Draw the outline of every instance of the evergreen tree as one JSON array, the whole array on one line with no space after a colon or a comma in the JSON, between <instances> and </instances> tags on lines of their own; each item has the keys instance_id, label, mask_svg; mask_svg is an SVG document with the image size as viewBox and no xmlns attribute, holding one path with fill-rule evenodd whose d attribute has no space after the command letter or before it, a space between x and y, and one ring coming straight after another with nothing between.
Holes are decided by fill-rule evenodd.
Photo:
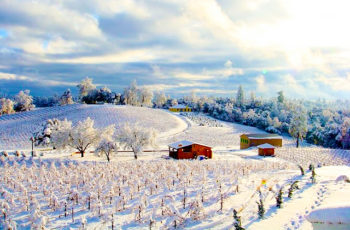
<instances>
[{"instance_id":1,"label":"evergreen tree","mask_svg":"<svg viewBox=\"0 0 350 230\"><path fill-rule=\"evenodd\" d=\"M238 213L234 208L233 212L234 222L234 226L235 230L245 230L241 225L241 217L237 215Z\"/></svg>"},{"instance_id":2,"label":"evergreen tree","mask_svg":"<svg viewBox=\"0 0 350 230\"><path fill-rule=\"evenodd\" d=\"M297 183L298 183L298 181L294 181L291 185L289 189L288 190L288 198L292 198L294 190L299 189L299 187Z\"/></svg>"},{"instance_id":3,"label":"evergreen tree","mask_svg":"<svg viewBox=\"0 0 350 230\"><path fill-rule=\"evenodd\" d=\"M283 191L282 189L284 188L281 188L278 193L277 197L276 198L276 204L277 202L276 207L281 208L283 203Z\"/></svg>"},{"instance_id":4,"label":"evergreen tree","mask_svg":"<svg viewBox=\"0 0 350 230\"><path fill-rule=\"evenodd\" d=\"M258 204L258 215L260 219L263 219L265 214L264 202L263 200L261 191L259 191L259 195L260 197L259 202L255 202Z\"/></svg>"},{"instance_id":5,"label":"evergreen tree","mask_svg":"<svg viewBox=\"0 0 350 230\"><path fill-rule=\"evenodd\" d=\"M242 85L240 85L237 92L236 98L236 102L237 106L243 106L244 102L244 93Z\"/></svg>"},{"instance_id":6,"label":"evergreen tree","mask_svg":"<svg viewBox=\"0 0 350 230\"><path fill-rule=\"evenodd\" d=\"M315 169L313 166L311 174L311 180L313 184L316 183L316 176Z\"/></svg>"},{"instance_id":7,"label":"evergreen tree","mask_svg":"<svg viewBox=\"0 0 350 230\"><path fill-rule=\"evenodd\" d=\"M279 103L284 103L285 98L284 95L283 91L279 91L278 93L278 97L277 98Z\"/></svg>"}]
</instances>

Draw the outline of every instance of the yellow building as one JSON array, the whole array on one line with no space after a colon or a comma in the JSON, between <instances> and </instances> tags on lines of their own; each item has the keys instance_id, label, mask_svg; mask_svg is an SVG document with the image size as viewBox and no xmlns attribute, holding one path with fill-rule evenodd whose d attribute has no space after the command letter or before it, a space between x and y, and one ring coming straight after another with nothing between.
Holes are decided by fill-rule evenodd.
<instances>
[{"instance_id":1,"label":"yellow building","mask_svg":"<svg viewBox=\"0 0 350 230\"><path fill-rule=\"evenodd\" d=\"M240 136L240 149L245 149L250 147L255 146L261 145L267 143L273 146L278 147L282 147L282 137L276 134L243 134L241 135Z\"/></svg>"},{"instance_id":2,"label":"yellow building","mask_svg":"<svg viewBox=\"0 0 350 230\"><path fill-rule=\"evenodd\" d=\"M192 109L190 107L182 105L176 105L171 107L170 106L169 111L174 112L192 112Z\"/></svg>"}]
</instances>

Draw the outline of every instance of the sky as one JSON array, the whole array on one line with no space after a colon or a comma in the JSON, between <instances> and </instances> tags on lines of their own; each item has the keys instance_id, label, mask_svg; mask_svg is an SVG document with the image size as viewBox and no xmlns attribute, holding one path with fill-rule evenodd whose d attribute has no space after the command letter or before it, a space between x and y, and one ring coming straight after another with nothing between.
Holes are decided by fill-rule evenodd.
<instances>
[{"instance_id":1,"label":"sky","mask_svg":"<svg viewBox=\"0 0 350 230\"><path fill-rule=\"evenodd\" d=\"M350 1L346 0L137 0L0 0L0 93L12 95L20 90L29 89L32 95L40 96L58 94L69 88L75 93L78 82L89 76L97 86L108 86L112 91L120 92L135 79L139 85L174 96L181 96L194 92L198 95L234 96L240 84L248 96L252 90L259 97L276 97L278 91L283 90L286 97L314 99L322 98L331 99L350 99L350 30L348 29Z\"/></svg>"}]
</instances>

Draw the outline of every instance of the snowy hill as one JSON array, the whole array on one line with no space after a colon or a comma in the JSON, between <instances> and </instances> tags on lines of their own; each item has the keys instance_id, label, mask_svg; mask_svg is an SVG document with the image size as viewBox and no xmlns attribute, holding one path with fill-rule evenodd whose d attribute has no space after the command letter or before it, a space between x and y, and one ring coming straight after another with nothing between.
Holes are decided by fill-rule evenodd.
<instances>
[{"instance_id":1,"label":"snowy hill","mask_svg":"<svg viewBox=\"0 0 350 230\"><path fill-rule=\"evenodd\" d=\"M71 105L37 109L33 111L26 112L9 115L0 116L0 149L23 149L30 148L30 143L29 139L34 131L38 131L43 123L52 118L65 119L71 120L74 124L89 117L95 121L96 128L105 127L112 124L119 126L126 122L134 123L137 122L142 126L147 127L152 127L158 131L161 135L165 135L178 132L186 128L187 126L185 122L177 117L169 113L161 110L140 107L106 105L88 105L77 104Z\"/></svg>"}]
</instances>

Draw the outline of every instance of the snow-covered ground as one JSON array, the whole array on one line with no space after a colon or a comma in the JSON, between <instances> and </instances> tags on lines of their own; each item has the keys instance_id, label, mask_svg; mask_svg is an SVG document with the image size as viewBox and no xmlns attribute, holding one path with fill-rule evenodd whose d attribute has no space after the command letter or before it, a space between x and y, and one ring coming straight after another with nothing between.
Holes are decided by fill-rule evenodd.
<instances>
[{"instance_id":1,"label":"snow-covered ground","mask_svg":"<svg viewBox=\"0 0 350 230\"><path fill-rule=\"evenodd\" d=\"M6 212L6 224L16 223L18 229L28 229L34 225L38 226L43 222L48 229L111 229L112 223L115 229L149 229L152 223L152 229L184 228L189 229L233 229L233 209L237 210L242 220L242 226L248 229L312 229L311 225L305 218L312 210L325 205L349 202L347 197L350 192L350 183L335 181L340 174L350 176L350 157L348 151L327 149L305 144L297 150L291 138L284 137L284 147L277 149L276 157L259 157L255 148L239 151L239 135L243 133L260 133L264 132L253 127L219 121L203 122L203 115L199 118L184 116L157 109L106 105L100 106L74 105L72 106L41 109L32 112L0 117L0 150L7 149L10 157L0 157L0 210ZM29 153L28 135L40 124L50 118L68 119L76 122L89 116L95 120L97 127L104 127L110 124L120 125L124 122L139 122L142 126L156 128L160 133L157 144L159 150L167 149L168 144L185 139L212 146L214 150L214 159L205 161L181 161L161 159L167 152L147 152L142 154L136 162L131 153L120 153L108 164L104 158L99 158L88 152L83 159L68 150L37 151L44 154L40 159L27 157L15 157L13 150L17 149ZM265 216L262 220L258 218L256 202L261 198L264 200ZM276 195L282 187L284 202L282 208L276 208ZM311 183L311 172L307 170L310 163L316 166L316 184ZM299 189L295 190L292 197L288 199L288 188L297 180ZM306 174L301 177L298 163L305 168Z\"/></svg>"}]
</instances>

